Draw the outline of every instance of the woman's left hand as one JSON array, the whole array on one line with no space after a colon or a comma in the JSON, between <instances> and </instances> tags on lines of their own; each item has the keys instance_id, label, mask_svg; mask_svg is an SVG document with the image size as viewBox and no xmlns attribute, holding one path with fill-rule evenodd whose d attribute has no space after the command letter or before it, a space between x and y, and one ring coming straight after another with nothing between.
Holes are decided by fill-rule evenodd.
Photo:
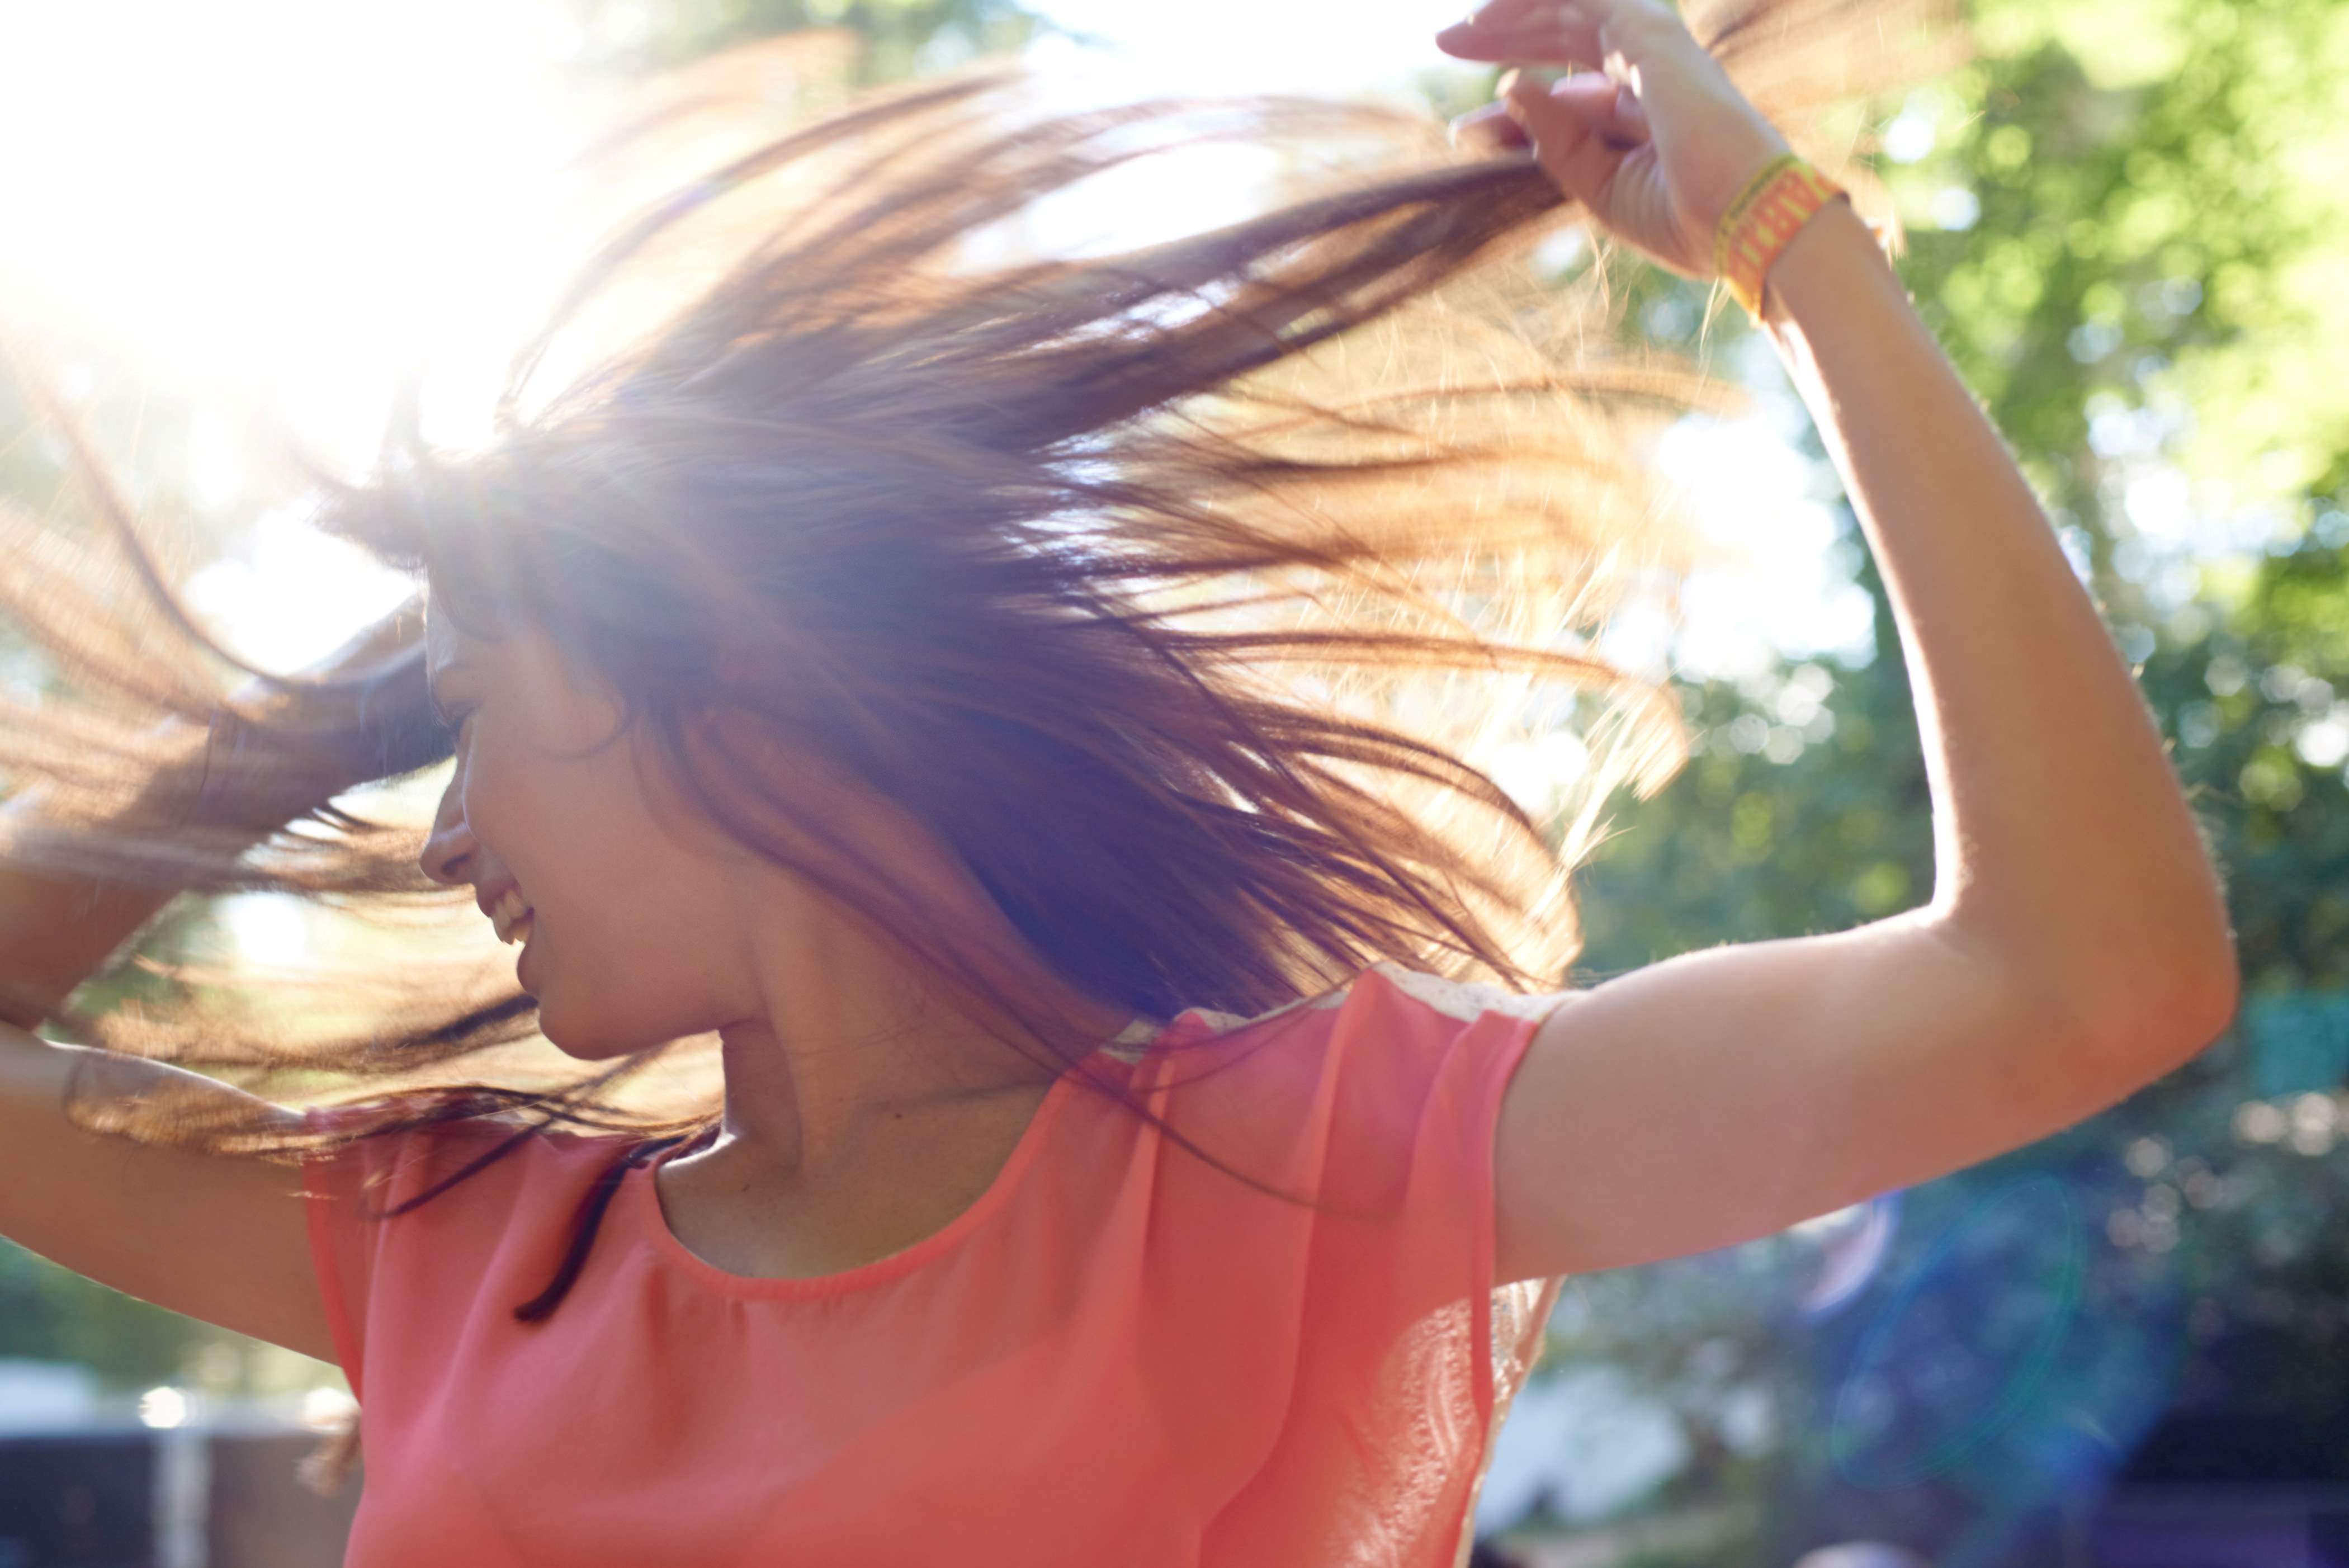
<instances>
[{"instance_id":1,"label":"woman's left hand","mask_svg":"<svg viewBox=\"0 0 2349 1568\"><path fill-rule=\"evenodd\" d=\"M1455 135L1487 138L1501 145L1531 145L1540 167L1615 234L1676 273L1700 279L1715 275L1714 234L1730 203L1769 161L1788 150L1787 140L1752 106L1666 0L1492 0L1469 18L1437 34L1437 46L1458 58L1574 68L1546 88L1512 71L1496 102L1454 121Z\"/></svg>"}]
</instances>

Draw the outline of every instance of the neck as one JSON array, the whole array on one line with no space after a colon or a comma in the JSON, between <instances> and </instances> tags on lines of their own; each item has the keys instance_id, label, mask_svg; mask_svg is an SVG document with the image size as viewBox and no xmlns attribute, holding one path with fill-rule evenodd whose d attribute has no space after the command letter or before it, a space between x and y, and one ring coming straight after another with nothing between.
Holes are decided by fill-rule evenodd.
<instances>
[{"instance_id":1,"label":"neck","mask_svg":"<svg viewBox=\"0 0 2349 1568\"><path fill-rule=\"evenodd\" d=\"M823 922L802 922L788 950L771 947L760 978L765 1005L758 1014L721 1029L724 1107L720 1143L761 1175L779 1179L814 1179L853 1164L876 1121L929 1116L982 1099L1040 1095L1057 1075L1049 1064L1068 1054L1003 1012L985 1014L917 960L849 917ZM1065 1041L1102 1044L1132 1023L1131 1013L1082 996L1057 980L1022 946L1009 951L997 942L984 965L1012 1007Z\"/></svg>"}]
</instances>

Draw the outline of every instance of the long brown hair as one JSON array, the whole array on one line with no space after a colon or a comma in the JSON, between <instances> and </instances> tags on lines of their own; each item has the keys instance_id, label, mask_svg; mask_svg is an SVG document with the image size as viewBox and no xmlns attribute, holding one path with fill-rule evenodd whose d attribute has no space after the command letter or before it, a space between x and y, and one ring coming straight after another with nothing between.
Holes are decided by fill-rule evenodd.
<instances>
[{"instance_id":1,"label":"long brown hair","mask_svg":"<svg viewBox=\"0 0 2349 1568\"><path fill-rule=\"evenodd\" d=\"M869 864L785 847L825 839L740 737L813 748L936 832L1041 957L1080 991L1157 1019L1193 1006L1251 1015L1318 993L1378 960L1520 988L1561 986L1579 942L1567 875L1598 840L1613 791L1659 789L1686 754L1670 692L1598 657L1591 638L1622 594L1683 570L1691 546L1642 459L1643 436L1684 410L1733 400L1688 363L1633 345L1602 266L1560 288L1526 264L1534 244L1575 215L1528 158L1453 155L1419 116L1283 99L1163 101L1081 112L1023 112L1015 77L970 74L870 98L750 152L641 214L593 258L518 362L488 444L439 451L406 421L364 482L327 481L322 525L423 576L437 607L484 633L527 622L612 683L710 817L886 930L1057 1071L1089 1047L999 995L968 946ZM416 868L419 835L336 788L415 772L449 754L426 704L418 638L394 626L376 668L326 686L271 680L266 701L223 701L224 654L181 607L95 452L78 464L98 530L74 543L25 519L0 570L0 607L57 664L71 701L0 701L0 769L45 791L45 826L4 846L24 863L212 891L274 888L379 915L451 902ZM171 1001L68 1022L89 1043L228 1072L285 1096L374 1107L300 1130L202 1120L186 1106L84 1100L91 1125L280 1158L460 1116L507 1119L514 1143L554 1124L667 1141L711 1126L709 1098L630 1100L661 1050L590 1070L531 1053L534 1006L474 965L333 983L334 1028L221 1010L215 975L173 971ZM1283 207L1213 232L1104 258L975 261L1043 198L1179 142L1221 138L1353 155ZM1942 0L1744 0L1701 18L1701 34L1796 144L1884 210L1824 116L1829 107L1951 58L1908 51L1888 22L1946 27ZM1514 732L1578 734L1590 763L1533 813L1475 761ZM253 811L294 773L320 781L302 818L252 849ZM544 1316L577 1272L601 1208L592 1199L561 1274L522 1315ZM640 318L718 250L723 265L647 327Z\"/></svg>"}]
</instances>

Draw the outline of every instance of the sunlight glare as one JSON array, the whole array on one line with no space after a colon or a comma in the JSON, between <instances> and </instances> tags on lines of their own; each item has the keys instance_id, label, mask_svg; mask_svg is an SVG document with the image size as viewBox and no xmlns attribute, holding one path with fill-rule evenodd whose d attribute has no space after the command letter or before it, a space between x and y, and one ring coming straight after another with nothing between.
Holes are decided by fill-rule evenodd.
<instances>
[{"instance_id":1,"label":"sunlight glare","mask_svg":"<svg viewBox=\"0 0 2349 1568\"><path fill-rule=\"evenodd\" d=\"M263 966L291 966L299 962L309 949L310 927L308 911L298 899L277 893L245 893L223 898L216 907L217 916L243 960Z\"/></svg>"},{"instance_id":2,"label":"sunlight glare","mask_svg":"<svg viewBox=\"0 0 2349 1568\"><path fill-rule=\"evenodd\" d=\"M334 455L370 452L397 378L433 354L508 335L515 289L544 257L546 173L576 142L559 66L577 37L553 0L415 0L402 6L241 0L195 7L156 0L94 0L84 5L0 7L0 136L40 153L0 167L0 198L14 225L0 267L15 329L36 324L66 343L96 342L125 353L157 382L253 398Z\"/></svg>"},{"instance_id":3,"label":"sunlight glare","mask_svg":"<svg viewBox=\"0 0 2349 1568\"><path fill-rule=\"evenodd\" d=\"M138 1411L140 1423L150 1428L172 1428L185 1424L192 1412L188 1394L179 1388L164 1386L149 1389L140 1397Z\"/></svg>"},{"instance_id":4,"label":"sunlight glare","mask_svg":"<svg viewBox=\"0 0 2349 1568\"><path fill-rule=\"evenodd\" d=\"M225 555L195 572L183 587L184 597L232 651L263 668L280 672L293 672L330 654L364 625L394 610L414 591L410 576L384 566L353 545L325 535L308 522L305 508L296 507L268 512L241 536Z\"/></svg>"}]
</instances>

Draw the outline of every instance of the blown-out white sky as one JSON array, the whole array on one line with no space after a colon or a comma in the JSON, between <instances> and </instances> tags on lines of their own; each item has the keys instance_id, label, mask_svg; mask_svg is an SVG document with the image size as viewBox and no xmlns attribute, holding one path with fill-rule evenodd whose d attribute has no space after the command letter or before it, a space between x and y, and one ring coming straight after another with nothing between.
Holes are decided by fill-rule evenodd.
<instances>
[{"instance_id":1,"label":"blown-out white sky","mask_svg":"<svg viewBox=\"0 0 2349 1568\"><path fill-rule=\"evenodd\" d=\"M0 139L36 154L0 161L0 206L13 220L0 270L8 313L119 355L211 409L197 429L193 490L235 494L260 408L332 453L367 452L402 367L429 357L445 385L487 379L559 243L556 166L590 123L571 70L588 45L554 0L436 0L319 5L302 0L79 0L73 5L0 7ZM1811 471L1785 444L1794 417L1727 427L1694 422L1676 433L1664 456L1721 532L1751 550L1745 568L1691 584L1680 632L1655 612L1626 614L1609 646L1618 658L1653 669L1669 656L1687 674L1751 674L1782 652L1865 651L1867 618L1826 552L1834 534ZM1299 0L1197 0L1180 7L1132 5L1124 0L1050 0L1050 18L1106 49L1050 38L1038 52L1054 69L1085 68L1140 89L1278 90L1407 98L1426 72L1466 72L1428 41L1459 9L1444 0L1358 0L1334 26L1329 7ZM285 515L263 517L237 553L195 585L198 598L253 657L294 665L324 651L395 589ZM1154 172L1146 201L1096 209L1085 226L1105 238L1130 217L1161 227L1226 217L1247 189L1245 154Z\"/></svg>"}]
</instances>

